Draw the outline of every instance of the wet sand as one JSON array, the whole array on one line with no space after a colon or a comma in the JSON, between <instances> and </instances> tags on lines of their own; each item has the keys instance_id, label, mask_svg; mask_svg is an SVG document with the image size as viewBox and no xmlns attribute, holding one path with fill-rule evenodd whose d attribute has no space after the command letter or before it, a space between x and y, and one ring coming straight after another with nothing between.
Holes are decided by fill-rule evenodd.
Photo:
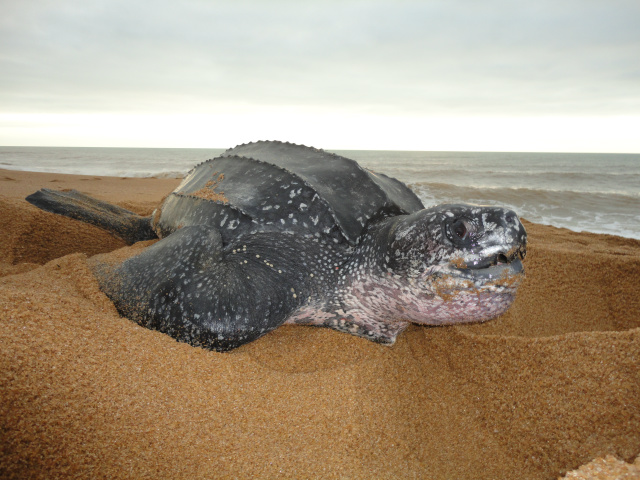
<instances>
[{"instance_id":1,"label":"wet sand","mask_svg":"<svg viewBox=\"0 0 640 480\"><path fill-rule=\"evenodd\" d=\"M640 241L578 232L528 223L529 251L525 264L528 273L514 305L506 315L485 324L454 327L410 327L391 348L334 331L309 327L285 326L233 352L222 354L194 348L121 318L98 286L87 266L88 256L121 248L134 249L95 227L38 210L22 199L39 188L76 189L146 215L180 182L173 179L128 179L0 171L0 478L331 478L536 479L555 478L606 455L632 464L640 452Z\"/></svg>"}]
</instances>

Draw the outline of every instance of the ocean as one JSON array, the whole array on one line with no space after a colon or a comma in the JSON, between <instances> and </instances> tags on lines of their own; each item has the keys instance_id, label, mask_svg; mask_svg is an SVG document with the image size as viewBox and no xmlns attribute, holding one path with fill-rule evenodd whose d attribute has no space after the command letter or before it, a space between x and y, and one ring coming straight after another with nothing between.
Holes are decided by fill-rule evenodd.
<instances>
[{"instance_id":1,"label":"ocean","mask_svg":"<svg viewBox=\"0 0 640 480\"><path fill-rule=\"evenodd\" d=\"M563 227L573 230L610 234L640 239L640 154L440 152L328 150L358 161L364 167L392 176L408 184L427 206L457 202L508 206L524 218L533 222ZM220 154L225 149L176 149L54 147L0 147L0 168L19 170L91 175L147 177L181 177L196 164Z\"/></svg>"}]
</instances>

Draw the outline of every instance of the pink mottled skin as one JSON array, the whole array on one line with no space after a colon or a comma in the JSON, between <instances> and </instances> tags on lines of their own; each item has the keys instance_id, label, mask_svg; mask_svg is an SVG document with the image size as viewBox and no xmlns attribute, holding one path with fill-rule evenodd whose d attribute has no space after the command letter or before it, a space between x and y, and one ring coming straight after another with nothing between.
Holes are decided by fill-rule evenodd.
<instances>
[{"instance_id":1,"label":"pink mottled skin","mask_svg":"<svg viewBox=\"0 0 640 480\"><path fill-rule=\"evenodd\" d=\"M482 322L498 317L510 307L515 298L516 288L522 275L518 274L504 275L503 282L497 282L482 289L470 288L450 280L448 293L438 294L426 284L418 287L409 288L397 279L384 278L366 283L360 282L351 286L351 291L343 295L343 305L348 305L347 309L338 309L331 312L324 311L319 305L305 305L291 315L286 323L291 324L321 326L336 328L335 322L346 327L337 329L358 335L360 327L367 332L367 336L375 336L380 343L393 344L398 335L411 323L426 325L444 325L464 323Z\"/></svg>"}]
</instances>

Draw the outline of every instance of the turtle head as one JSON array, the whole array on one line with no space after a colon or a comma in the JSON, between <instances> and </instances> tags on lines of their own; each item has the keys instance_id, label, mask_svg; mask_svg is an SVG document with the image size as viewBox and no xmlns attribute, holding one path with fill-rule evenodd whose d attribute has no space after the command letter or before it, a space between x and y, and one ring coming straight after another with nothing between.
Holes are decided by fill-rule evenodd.
<instances>
[{"instance_id":1,"label":"turtle head","mask_svg":"<svg viewBox=\"0 0 640 480\"><path fill-rule=\"evenodd\" d=\"M515 298L516 287L524 276L522 261L526 254L526 232L517 215L511 210L499 207L458 204L446 204L422 210L409 215L389 218L379 230L370 232L369 240L379 248L370 248L378 258L378 264L370 279L381 287L395 318L425 324L447 324L485 321L504 313Z\"/></svg>"}]
</instances>

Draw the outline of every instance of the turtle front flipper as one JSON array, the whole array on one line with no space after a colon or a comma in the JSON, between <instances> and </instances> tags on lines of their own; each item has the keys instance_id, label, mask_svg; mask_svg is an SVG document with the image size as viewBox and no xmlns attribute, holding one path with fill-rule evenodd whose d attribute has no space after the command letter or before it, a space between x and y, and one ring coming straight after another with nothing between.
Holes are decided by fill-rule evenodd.
<instances>
[{"instance_id":1,"label":"turtle front flipper","mask_svg":"<svg viewBox=\"0 0 640 480\"><path fill-rule=\"evenodd\" d=\"M143 217L135 213L120 207L91 197L75 190L63 191L58 191L47 189L42 189L26 197L27 201L40 209L85 222L106 230L124 240L130 245L138 241L153 239L157 237L151 226L151 217Z\"/></svg>"},{"instance_id":2,"label":"turtle front flipper","mask_svg":"<svg viewBox=\"0 0 640 480\"><path fill-rule=\"evenodd\" d=\"M297 243L293 236L279 233L260 233L239 238L236 243L224 246L219 231L208 226L191 226L180 229L114 268L96 267L96 274L103 290L112 300L121 314L145 327L163 332L179 341L213 350L226 351L252 341L283 324L289 315L305 299L305 275L295 266L294 255Z\"/></svg>"}]
</instances>

